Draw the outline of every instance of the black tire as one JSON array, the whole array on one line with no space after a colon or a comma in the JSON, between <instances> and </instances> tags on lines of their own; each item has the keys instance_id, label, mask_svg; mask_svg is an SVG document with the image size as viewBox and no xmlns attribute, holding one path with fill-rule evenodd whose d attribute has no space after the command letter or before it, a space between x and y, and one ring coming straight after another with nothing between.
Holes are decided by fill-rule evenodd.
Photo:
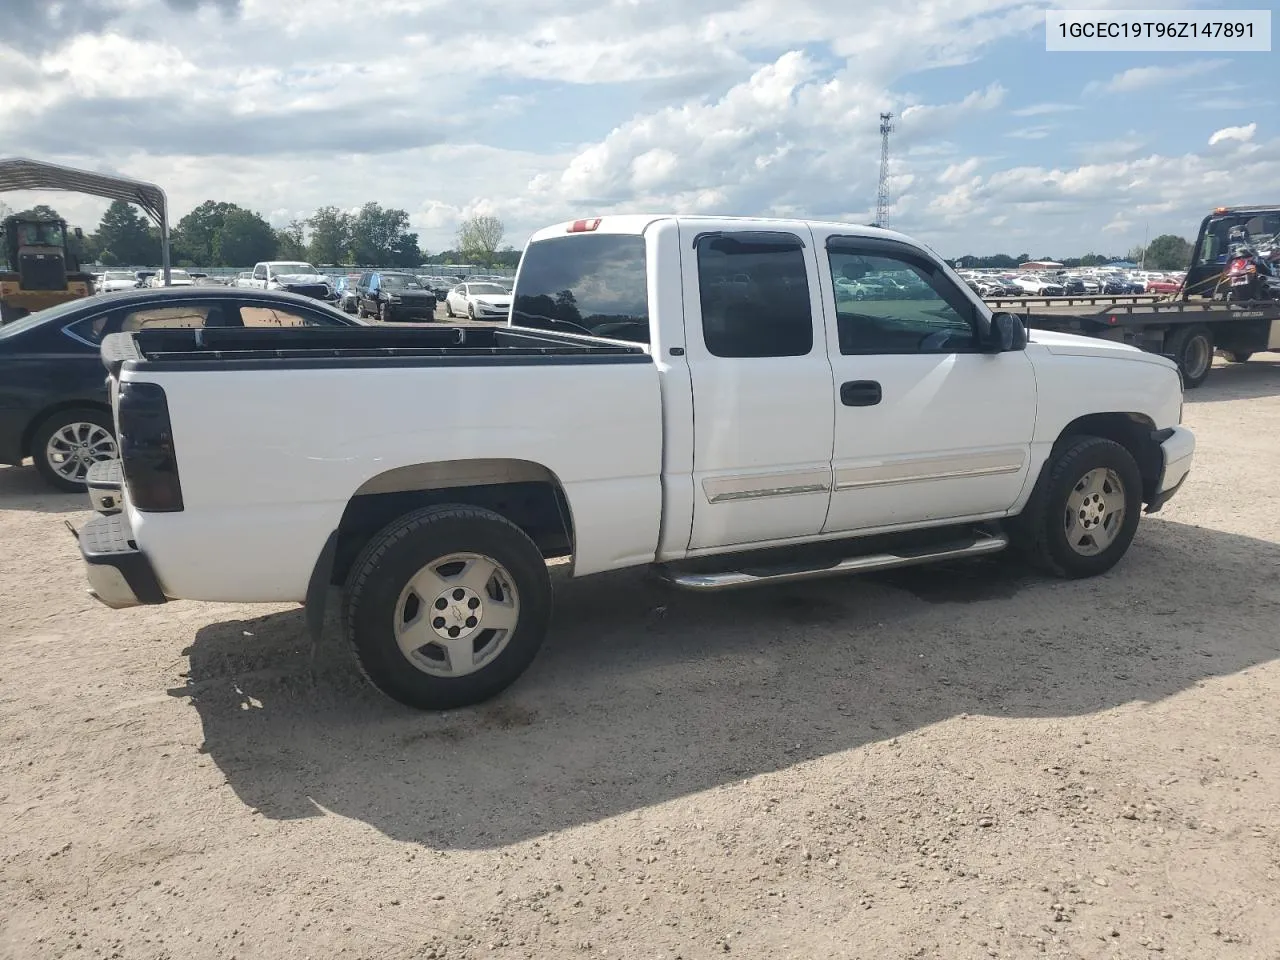
<instances>
[{"instance_id":1,"label":"black tire","mask_svg":"<svg viewBox=\"0 0 1280 960\"><path fill-rule=\"evenodd\" d=\"M385 323L391 321L393 316L391 305L386 302L380 302L378 308L378 317L379 321Z\"/></svg>"},{"instance_id":2,"label":"black tire","mask_svg":"<svg viewBox=\"0 0 1280 960\"><path fill-rule=\"evenodd\" d=\"M446 298L445 305L446 317L450 319L456 318L450 303Z\"/></svg>"},{"instance_id":3,"label":"black tire","mask_svg":"<svg viewBox=\"0 0 1280 960\"><path fill-rule=\"evenodd\" d=\"M1223 357L1230 363L1243 363L1248 361L1253 354L1252 351L1233 351L1225 350L1221 352Z\"/></svg>"},{"instance_id":4,"label":"black tire","mask_svg":"<svg viewBox=\"0 0 1280 960\"><path fill-rule=\"evenodd\" d=\"M1095 576L1107 572L1121 559L1131 544L1139 522L1142 503L1142 477L1133 456L1120 444L1100 437L1076 436L1062 439L1054 449L1044 467L1024 511L1007 525L1011 542L1033 565L1058 576L1071 579ZM1114 472L1123 488L1124 512L1114 539L1100 552L1090 555L1081 554L1069 541L1065 521L1068 499L1085 477L1096 468Z\"/></svg>"},{"instance_id":5,"label":"black tire","mask_svg":"<svg viewBox=\"0 0 1280 960\"><path fill-rule=\"evenodd\" d=\"M1176 330L1168 339L1166 344L1168 353L1174 356L1182 376L1184 388L1193 389L1201 385L1208 376L1211 369L1214 351L1211 331L1206 325L1196 324Z\"/></svg>"},{"instance_id":6,"label":"black tire","mask_svg":"<svg viewBox=\"0 0 1280 960\"><path fill-rule=\"evenodd\" d=\"M474 704L491 698L513 683L532 662L548 631L552 607L552 590L548 570L537 545L519 528L495 512L463 505L443 505L420 509L395 520L372 538L355 562L347 579L344 601L344 629L363 673L382 693L412 708L441 711ZM455 677L435 676L418 667L396 642L396 622L402 595L414 577L434 562L462 552L494 560L511 579L518 602L516 625L492 660L472 673Z\"/></svg>"},{"instance_id":7,"label":"black tire","mask_svg":"<svg viewBox=\"0 0 1280 960\"><path fill-rule=\"evenodd\" d=\"M48 485L63 492L86 492L86 482L69 480L61 474L47 456L47 447L50 439L59 430L73 423L90 423L102 428L114 437L114 426L111 415L103 409L90 407L80 407L60 410L44 419L33 431L31 445L31 453L35 467Z\"/></svg>"},{"instance_id":8,"label":"black tire","mask_svg":"<svg viewBox=\"0 0 1280 960\"><path fill-rule=\"evenodd\" d=\"M468 305L467 312L468 317L471 321L475 321L475 314L474 305L469 303Z\"/></svg>"},{"instance_id":9,"label":"black tire","mask_svg":"<svg viewBox=\"0 0 1280 960\"><path fill-rule=\"evenodd\" d=\"M365 308L362 300L357 300L356 307L356 316L360 319L368 319L368 314Z\"/></svg>"}]
</instances>

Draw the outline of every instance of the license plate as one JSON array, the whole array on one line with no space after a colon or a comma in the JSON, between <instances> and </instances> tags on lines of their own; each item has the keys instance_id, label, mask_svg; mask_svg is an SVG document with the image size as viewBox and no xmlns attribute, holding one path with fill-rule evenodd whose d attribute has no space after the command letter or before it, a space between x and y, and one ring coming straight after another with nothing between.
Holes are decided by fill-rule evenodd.
<instances>
[{"instance_id":1,"label":"license plate","mask_svg":"<svg viewBox=\"0 0 1280 960\"><path fill-rule=\"evenodd\" d=\"M1244 285L1248 283L1248 278L1244 276L1238 276L1233 278L1231 282L1233 286L1238 285Z\"/></svg>"}]
</instances>

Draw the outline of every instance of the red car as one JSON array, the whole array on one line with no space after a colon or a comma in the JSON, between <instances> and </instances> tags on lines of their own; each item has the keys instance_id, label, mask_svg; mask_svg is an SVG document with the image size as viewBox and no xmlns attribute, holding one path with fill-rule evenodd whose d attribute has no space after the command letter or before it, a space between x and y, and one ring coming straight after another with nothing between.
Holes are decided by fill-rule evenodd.
<instances>
[{"instance_id":1,"label":"red car","mask_svg":"<svg viewBox=\"0 0 1280 960\"><path fill-rule=\"evenodd\" d=\"M1182 285L1181 281L1166 279L1153 279L1147 281L1146 289L1147 293L1166 294L1177 293L1182 289Z\"/></svg>"}]
</instances>

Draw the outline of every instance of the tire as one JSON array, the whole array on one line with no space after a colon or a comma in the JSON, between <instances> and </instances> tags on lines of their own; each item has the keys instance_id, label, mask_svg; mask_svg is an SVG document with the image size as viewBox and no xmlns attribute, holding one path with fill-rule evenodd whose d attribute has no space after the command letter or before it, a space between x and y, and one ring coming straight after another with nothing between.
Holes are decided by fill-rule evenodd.
<instances>
[{"instance_id":1,"label":"tire","mask_svg":"<svg viewBox=\"0 0 1280 960\"><path fill-rule=\"evenodd\" d=\"M468 304L467 312L468 318L472 321L476 321L475 312L473 304Z\"/></svg>"},{"instance_id":2,"label":"tire","mask_svg":"<svg viewBox=\"0 0 1280 960\"><path fill-rule=\"evenodd\" d=\"M1073 579L1095 576L1109 571L1124 555L1133 540L1140 519L1142 478L1133 456L1122 445L1100 437L1080 436L1064 438L1054 449L1044 467L1025 510L1008 525L1011 543L1034 565L1057 576ZM1084 494L1081 485L1094 477L1105 484L1093 494ZM1106 508L1123 505L1123 513L1117 517ZM1085 519L1075 515L1077 505L1090 514ZM1114 517L1115 529L1110 529L1106 518ZM1089 524L1089 529L1079 526L1082 518ZM1073 514L1069 533L1068 510ZM1100 541L1109 534L1110 539L1103 545Z\"/></svg>"},{"instance_id":3,"label":"tire","mask_svg":"<svg viewBox=\"0 0 1280 960\"><path fill-rule=\"evenodd\" d=\"M386 323L391 321L393 315L390 304L381 301L378 308L378 318L380 322Z\"/></svg>"},{"instance_id":4,"label":"tire","mask_svg":"<svg viewBox=\"0 0 1280 960\"><path fill-rule=\"evenodd\" d=\"M1231 351L1225 350L1221 352L1223 357L1230 363L1243 363L1248 361L1253 354L1252 351Z\"/></svg>"},{"instance_id":5,"label":"tire","mask_svg":"<svg viewBox=\"0 0 1280 960\"><path fill-rule=\"evenodd\" d=\"M425 710L444 710L475 704L491 698L513 683L532 662L548 631L552 606L552 590L548 570L538 547L521 529L493 511L462 505L445 505L420 509L395 520L372 538L355 562L347 579L344 603L344 629L365 677L384 694L407 706ZM423 645L405 652L397 639L397 623L419 624L409 644L424 640ZM427 618L441 601L446 604L443 617ZM498 624L513 622L514 627L485 628L485 617ZM481 610L477 624L469 614L473 609ZM492 565L493 576L484 578L485 565ZM477 668L473 663L477 654L485 659ZM472 663L463 659L469 651Z\"/></svg>"},{"instance_id":6,"label":"tire","mask_svg":"<svg viewBox=\"0 0 1280 960\"><path fill-rule=\"evenodd\" d=\"M363 301L358 300L356 304L356 315L358 319L368 319L368 314L364 306Z\"/></svg>"},{"instance_id":7,"label":"tire","mask_svg":"<svg viewBox=\"0 0 1280 960\"><path fill-rule=\"evenodd\" d=\"M446 317L450 319L456 318L454 313L450 302L446 298L445 305Z\"/></svg>"},{"instance_id":8,"label":"tire","mask_svg":"<svg viewBox=\"0 0 1280 960\"><path fill-rule=\"evenodd\" d=\"M49 486L64 492L85 492L87 488L84 477L91 462L118 458L118 452L111 415L105 410L89 407L79 407L60 410L46 418L38 425L32 435L31 454L37 470ZM64 458L56 461L52 459L62 451ZM65 457L67 453L74 458L74 465Z\"/></svg>"},{"instance_id":9,"label":"tire","mask_svg":"<svg viewBox=\"0 0 1280 960\"><path fill-rule=\"evenodd\" d=\"M1182 374L1184 389L1194 389L1201 385L1208 376L1211 369L1214 352L1211 332L1206 325L1196 324L1175 331L1167 342L1167 352L1173 355Z\"/></svg>"}]
</instances>

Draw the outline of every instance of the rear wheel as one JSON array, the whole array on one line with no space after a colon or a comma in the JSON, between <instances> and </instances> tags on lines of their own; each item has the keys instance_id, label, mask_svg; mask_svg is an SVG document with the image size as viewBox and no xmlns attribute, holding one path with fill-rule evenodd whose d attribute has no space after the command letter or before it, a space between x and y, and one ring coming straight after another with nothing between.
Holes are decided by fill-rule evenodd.
<instances>
[{"instance_id":1,"label":"rear wheel","mask_svg":"<svg viewBox=\"0 0 1280 960\"><path fill-rule=\"evenodd\" d=\"M389 524L366 546L348 576L344 609L345 631L365 676L386 695L413 708L435 710L455 708L487 700L514 682L530 664L542 643L550 622L552 593L548 571L539 549L526 534L499 514L473 507L445 505L417 510Z\"/></svg>"},{"instance_id":2,"label":"rear wheel","mask_svg":"<svg viewBox=\"0 0 1280 960\"><path fill-rule=\"evenodd\" d=\"M1213 352L1212 334L1208 327L1201 325L1191 325L1174 332L1167 341L1168 352L1174 356L1182 375L1184 387L1192 390L1202 384L1209 374L1212 364Z\"/></svg>"},{"instance_id":3,"label":"rear wheel","mask_svg":"<svg viewBox=\"0 0 1280 960\"><path fill-rule=\"evenodd\" d=\"M61 410L46 418L36 429L32 437L31 452L35 466L47 483L58 490L73 492L86 491L86 477L89 467L96 462L118 458L118 450L111 416L104 410L85 407Z\"/></svg>"},{"instance_id":4,"label":"rear wheel","mask_svg":"<svg viewBox=\"0 0 1280 960\"><path fill-rule=\"evenodd\" d=\"M1008 524L1012 542L1033 564L1067 579L1094 576L1110 570L1125 554L1135 534L1140 517L1142 481L1140 471L1128 450L1113 441L1097 437L1077 437L1065 439L1050 456L1023 513Z\"/></svg>"},{"instance_id":5,"label":"rear wheel","mask_svg":"<svg viewBox=\"0 0 1280 960\"><path fill-rule=\"evenodd\" d=\"M446 317L451 319L455 317L450 301L446 298L445 305Z\"/></svg>"}]
</instances>

